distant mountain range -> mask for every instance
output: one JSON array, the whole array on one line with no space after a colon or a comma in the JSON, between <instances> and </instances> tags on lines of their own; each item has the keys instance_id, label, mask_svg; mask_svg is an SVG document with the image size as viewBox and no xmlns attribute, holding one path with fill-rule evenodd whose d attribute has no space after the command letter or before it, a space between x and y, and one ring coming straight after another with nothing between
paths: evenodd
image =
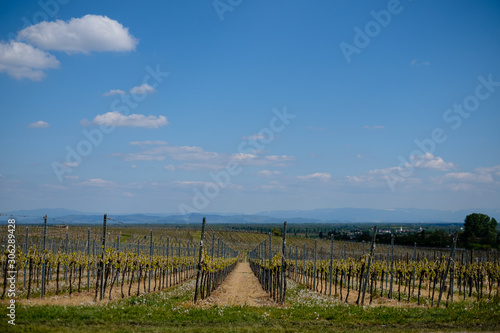
<instances>
[{"instance_id":1,"label":"distant mountain range","mask_svg":"<svg viewBox=\"0 0 500 333\"><path fill-rule=\"evenodd\" d=\"M486 214L492 217L500 218L500 209L466 209L457 211L428 209L384 209L354 208L336 208L332 209L298 210L274 211L261 212L257 214L272 217L291 218L298 217L316 219L324 221L347 222L388 222L409 223L422 222L426 223L443 222L463 222L466 216L472 213L481 213Z\"/></svg>"},{"instance_id":2,"label":"distant mountain range","mask_svg":"<svg viewBox=\"0 0 500 333\"><path fill-rule=\"evenodd\" d=\"M467 215L473 213L482 213L500 219L500 209L466 209L457 211L426 209L379 209L357 208L334 208L330 209L298 210L286 210L266 211L251 215L239 214L214 213L181 215L161 214L136 214L108 215L113 219L128 224L196 224L201 222L204 216L209 223L240 223L244 224L253 223L269 224L280 223L286 220L290 223L360 223L364 222L373 223L442 223L463 222ZM47 215L50 223L66 223L98 224L102 223L103 214L97 213L87 213L64 209L37 209L35 210L22 210L6 212L4 216L0 216L0 221L7 220L9 215L13 215L21 223L39 223L43 215Z\"/></svg>"}]
</instances>

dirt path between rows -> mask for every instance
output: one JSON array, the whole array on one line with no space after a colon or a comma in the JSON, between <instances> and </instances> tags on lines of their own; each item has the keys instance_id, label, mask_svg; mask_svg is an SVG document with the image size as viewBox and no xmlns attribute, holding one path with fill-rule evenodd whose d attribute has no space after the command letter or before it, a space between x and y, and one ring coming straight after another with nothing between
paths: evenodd
<instances>
[{"instance_id":1,"label":"dirt path between rows","mask_svg":"<svg viewBox=\"0 0 500 333\"><path fill-rule=\"evenodd\" d=\"M275 304L272 300L262 288L257 278L252 271L249 263L240 262L221 285L214 291L210 297L202 301L202 303L214 305L237 305L260 306L274 306Z\"/></svg>"}]
</instances>

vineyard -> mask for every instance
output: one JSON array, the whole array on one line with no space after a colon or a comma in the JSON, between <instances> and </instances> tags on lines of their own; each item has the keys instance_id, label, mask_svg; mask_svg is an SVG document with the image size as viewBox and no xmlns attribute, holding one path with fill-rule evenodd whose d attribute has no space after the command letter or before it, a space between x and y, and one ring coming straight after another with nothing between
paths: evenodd
<instances>
[{"instance_id":1,"label":"vineyard","mask_svg":"<svg viewBox=\"0 0 500 333\"><path fill-rule=\"evenodd\" d=\"M449 248L435 249L376 244L376 226L372 231L372 242L365 243L306 238L287 235L285 222L280 237L270 232L233 231L222 225L211 225L204 220L201 227L155 226L149 229L138 226L129 226L105 215L102 227L89 227L71 223L47 225L46 218L36 225L17 225L16 236L15 271L17 272L16 297L22 304L34 304L56 306L67 304L63 301L73 299L78 303L92 306L120 304L135 306L144 302L146 297L158 301L158 294L164 304L177 304L173 308L198 309L197 304L210 313L207 303L198 301L212 298L214 293L241 262L248 262L253 274L277 309L292 307L304 300L321 299L321 305L311 304L322 311L334 307L367 305L377 307L393 306L411 308L454 308L455 304L463 304L467 307L479 306L485 302L497 304L500 297L500 268L498 251L471 251L456 248L456 236L451 235ZM11 283L8 277L13 268L8 265L13 254L4 249L0 263L1 299L6 300ZM2 226L2 244L8 244L6 228ZM181 296L173 296L176 289L186 290Z\"/></svg>"},{"instance_id":2,"label":"vineyard","mask_svg":"<svg viewBox=\"0 0 500 333\"><path fill-rule=\"evenodd\" d=\"M455 300L468 298L483 299L500 299L500 265L498 255L495 251L491 261L486 260L482 261L469 252L463 252L460 261L455 257L456 233L449 255L440 255L428 258L428 253L418 254L415 245L412 258L407 251L406 258L394 256L394 244L389 248L390 252L385 256L375 256L376 225L370 251L357 256L348 256L345 248L339 259L334 259L334 241L331 240L329 253L321 252L318 260L317 241L312 251L308 251L305 246L299 250L298 245L290 246L286 252L286 221L281 250L273 248L271 238L260 243L250 254L252 268L265 290L269 291L273 298L283 304L286 291L286 278L291 279L316 292L335 297L348 303L364 305L366 295L370 296L368 303L372 304L374 298L412 302L433 306L440 305L444 293L446 304ZM328 261L322 258L329 256Z\"/></svg>"},{"instance_id":3,"label":"vineyard","mask_svg":"<svg viewBox=\"0 0 500 333\"><path fill-rule=\"evenodd\" d=\"M200 246L185 238L180 238L178 232L173 232L173 241L168 235L164 240L162 234L155 240L152 229L148 235L126 234L126 239L138 241L134 243L120 241L121 230L113 230L112 234L105 223L109 220L105 215L102 233L98 234L98 228L84 230L80 227L72 234L77 237L70 239L69 233L62 234L59 230L54 230L47 238L47 227L33 231L26 227L24 240L17 243L18 250L15 257L16 268L8 266L9 252L5 250L1 258L2 286L1 299L5 298L9 285L8 281L9 271L18 271L18 284L17 288L19 297L28 299L36 297L87 292L93 292L93 302L107 299L111 300L113 295L121 298L140 295L166 289L194 278L199 270L201 274L200 296L204 298L219 285L234 267L239 254L218 237L216 242L215 233L211 232L212 240L211 247L202 251L202 261L197 260ZM113 243L108 244L107 240L111 234L117 235ZM87 236L86 241L82 241L82 234ZM8 244L5 236L3 244Z\"/></svg>"}]
</instances>

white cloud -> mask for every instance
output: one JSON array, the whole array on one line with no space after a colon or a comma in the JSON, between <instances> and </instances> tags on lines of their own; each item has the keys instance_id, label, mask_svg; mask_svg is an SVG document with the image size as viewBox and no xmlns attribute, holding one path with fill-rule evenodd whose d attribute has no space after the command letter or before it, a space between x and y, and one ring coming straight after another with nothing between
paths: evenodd
<instances>
[{"instance_id":1,"label":"white cloud","mask_svg":"<svg viewBox=\"0 0 500 333\"><path fill-rule=\"evenodd\" d=\"M145 94L150 94L156 92L156 91L153 87L148 84L144 83L143 85L133 87L128 91L132 94L140 95ZM127 93L123 90L119 89L113 89L103 94L103 96L122 95L123 95Z\"/></svg>"},{"instance_id":2,"label":"white cloud","mask_svg":"<svg viewBox=\"0 0 500 333\"><path fill-rule=\"evenodd\" d=\"M155 161L160 161L169 158L177 161L181 161L185 163L176 165L176 169L187 170L217 170L225 168L228 162L235 162L242 166L266 166L283 167L291 165L292 162L296 160L295 156L279 155L259 156L252 154L237 153L230 155L223 153L211 152L197 146L178 146L170 145L164 141L159 140L157 141L135 141L130 143L130 145L142 147L142 151L129 153L115 153L111 155L121 158L126 161L144 160Z\"/></svg>"},{"instance_id":3,"label":"white cloud","mask_svg":"<svg viewBox=\"0 0 500 333\"><path fill-rule=\"evenodd\" d=\"M462 172L448 173L438 179L439 182L447 184L449 187L455 190L460 190L469 189L475 184L481 184L481 186L489 185L494 186L500 185L500 179L497 178L500 177L500 165L490 167L479 167L474 170L474 172Z\"/></svg>"},{"instance_id":4,"label":"white cloud","mask_svg":"<svg viewBox=\"0 0 500 333\"><path fill-rule=\"evenodd\" d=\"M173 146L167 145L167 143L163 141L140 141L138 142L130 142L134 145L157 145L159 146L137 153L130 153L126 154L116 153L112 156L117 156L122 158L127 161L142 160L157 160L155 161L165 160L168 156L174 160L185 161L217 161L221 159L222 155L212 152L208 152L199 147L193 146Z\"/></svg>"},{"instance_id":5,"label":"white cloud","mask_svg":"<svg viewBox=\"0 0 500 333\"><path fill-rule=\"evenodd\" d=\"M260 186L261 189L266 190L284 190L287 188L277 181L272 181L268 183L270 184L265 184Z\"/></svg>"},{"instance_id":6,"label":"white cloud","mask_svg":"<svg viewBox=\"0 0 500 333\"><path fill-rule=\"evenodd\" d=\"M216 161L212 163L184 163L178 166L179 169L184 170L188 170L192 171L197 170L220 170L225 168L227 166L221 161L220 163Z\"/></svg>"},{"instance_id":7,"label":"white cloud","mask_svg":"<svg viewBox=\"0 0 500 333\"><path fill-rule=\"evenodd\" d=\"M156 92L156 90L148 84L145 83L141 85L134 87L129 90L130 93L135 94L148 94Z\"/></svg>"},{"instance_id":8,"label":"white cloud","mask_svg":"<svg viewBox=\"0 0 500 333\"><path fill-rule=\"evenodd\" d=\"M98 178L93 178L95 179L90 179L86 181L80 183L80 185L94 187L99 187L114 186L115 184L114 182L105 180Z\"/></svg>"},{"instance_id":9,"label":"white cloud","mask_svg":"<svg viewBox=\"0 0 500 333\"><path fill-rule=\"evenodd\" d=\"M32 123L31 123L27 126L30 128L47 128L51 126L46 122L44 121L37 121Z\"/></svg>"},{"instance_id":10,"label":"white cloud","mask_svg":"<svg viewBox=\"0 0 500 333\"><path fill-rule=\"evenodd\" d=\"M274 138L271 139L269 136L264 133L260 132L259 133L253 134L249 136L243 136L242 139L245 140L273 140Z\"/></svg>"},{"instance_id":11,"label":"white cloud","mask_svg":"<svg viewBox=\"0 0 500 333\"><path fill-rule=\"evenodd\" d=\"M301 180L306 180L317 179L322 181L325 182L329 181L331 179L331 175L328 173L315 173L311 174L303 176L298 176L297 178Z\"/></svg>"},{"instance_id":12,"label":"white cloud","mask_svg":"<svg viewBox=\"0 0 500 333\"><path fill-rule=\"evenodd\" d=\"M25 43L11 41L7 43L0 42L0 72L5 72L12 77L19 79L27 78L35 81L39 81L45 77L44 69L58 68L60 64L58 60L52 55Z\"/></svg>"},{"instance_id":13,"label":"white cloud","mask_svg":"<svg viewBox=\"0 0 500 333\"><path fill-rule=\"evenodd\" d=\"M177 187L186 188L190 188L197 187L199 188L207 186L211 187L215 185L213 182L195 181L174 181L170 184L172 184ZM224 185L224 189L229 189L242 190L243 186L232 183L227 183L229 184Z\"/></svg>"},{"instance_id":14,"label":"white cloud","mask_svg":"<svg viewBox=\"0 0 500 333\"><path fill-rule=\"evenodd\" d=\"M450 162L445 162L441 157L437 157L430 153L426 153L422 155L413 155L409 157L411 162L407 163L407 167L412 166L418 168L426 168L444 171L450 170L456 166Z\"/></svg>"},{"instance_id":15,"label":"white cloud","mask_svg":"<svg viewBox=\"0 0 500 333\"><path fill-rule=\"evenodd\" d=\"M406 173L413 168L432 169L442 171L447 171L451 169L457 167L451 162L445 162L441 157L435 156L430 153L426 153L421 155L411 155L409 159L411 161L405 163L404 167L391 167L383 169L374 169L369 171L370 174L375 175L384 175L393 171L397 172Z\"/></svg>"},{"instance_id":16,"label":"white cloud","mask_svg":"<svg viewBox=\"0 0 500 333\"><path fill-rule=\"evenodd\" d=\"M70 168L73 168L78 166L79 165L78 162L64 162L62 163L65 167L66 166Z\"/></svg>"},{"instance_id":17,"label":"white cloud","mask_svg":"<svg viewBox=\"0 0 500 333\"><path fill-rule=\"evenodd\" d=\"M111 90L103 94L103 96L110 96L119 94L120 95L124 95L126 92L122 90L118 89L113 89L115 90Z\"/></svg>"},{"instance_id":18,"label":"white cloud","mask_svg":"<svg viewBox=\"0 0 500 333\"><path fill-rule=\"evenodd\" d=\"M413 59L410 64L411 66L415 66L415 65L419 66L423 65L424 66L430 66L431 64L430 62L426 61L420 61L417 59Z\"/></svg>"},{"instance_id":19,"label":"white cloud","mask_svg":"<svg viewBox=\"0 0 500 333\"><path fill-rule=\"evenodd\" d=\"M373 180L373 177L368 176L364 175L361 175L357 176L346 176L346 178L349 182L354 183L364 183Z\"/></svg>"},{"instance_id":20,"label":"white cloud","mask_svg":"<svg viewBox=\"0 0 500 333\"><path fill-rule=\"evenodd\" d=\"M485 173L491 173L497 176L500 176L500 165L495 165L497 166L489 167L479 167L475 169L476 171L476 172L484 174Z\"/></svg>"},{"instance_id":21,"label":"white cloud","mask_svg":"<svg viewBox=\"0 0 500 333\"><path fill-rule=\"evenodd\" d=\"M81 18L73 18L68 21L57 20L53 22L42 22L28 27L18 33L18 37L42 49L62 51L69 53L83 53L87 54L92 51L114 51L123 52L135 50L138 40L129 33L128 29L118 22L105 16L95 15L86 15Z\"/></svg>"},{"instance_id":22,"label":"white cloud","mask_svg":"<svg viewBox=\"0 0 500 333\"><path fill-rule=\"evenodd\" d=\"M166 165L165 164L164 169L170 171L175 171L176 167L175 169L175 166L170 164L171 165Z\"/></svg>"},{"instance_id":23,"label":"white cloud","mask_svg":"<svg viewBox=\"0 0 500 333\"><path fill-rule=\"evenodd\" d=\"M231 159L237 162L241 165L258 166L264 166L269 165L277 167L285 167L291 165L293 161L295 161L297 157L285 155L269 155L261 157L253 154L235 153L230 156Z\"/></svg>"},{"instance_id":24,"label":"white cloud","mask_svg":"<svg viewBox=\"0 0 500 333\"><path fill-rule=\"evenodd\" d=\"M282 155L269 155L264 157L265 162L267 162L263 164L270 164L277 167L285 167L289 166L296 160L296 156Z\"/></svg>"},{"instance_id":25,"label":"white cloud","mask_svg":"<svg viewBox=\"0 0 500 333\"><path fill-rule=\"evenodd\" d=\"M167 145L167 143L166 141L158 140L156 141L136 141L130 142L130 145L141 145L139 146L148 145Z\"/></svg>"},{"instance_id":26,"label":"white cloud","mask_svg":"<svg viewBox=\"0 0 500 333\"><path fill-rule=\"evenodd\" d=\"M41 185L46 188L57 190L66 190L69 188L66 186L60 185L46 184Z\"/></svg>"},{"instance_id":27,"label":"white cloud","mask_svg":"<svg viewBox=\"0 0 500 333\"><path fill-rule=\"evenodd\" d=\"M173 184L174 184L181 187L186 187L201 186L209 185L213 184L209 182L197 181L174 181Z\"/></svg>"},{"instance_id":28,"label":"white cloud","mask_svg":"<svg viewBox=\"0 0 500 333\"><path fill-rule=\"evenodd\" d=\"M239 153L235 153L231 155L231 157L232 159L238 161L238 162L242 162L256 159L259 156L252 154Z\"/></svg>"},{"instance_id":29,"label":"white cloud","mask_svg":"<svg viewBox=\"0 0 500 333\"><path fill-rule=\"evenodd\" d=\"M80 120L80 125L83 126L88 126L92 125L92 122L87 119L83 118L85 119Z\"/></svg>"},{"instance_id":30,"label":"white cloud","mask_svg":"<svg viewBox=\"0 0 500 333\"><path fill-rule=\"evenodd\" d=\"M159 116L153 116L151 115L147 116L139 114L133 114L126 116L117 111L109 112L97 116L93 119L93 123L97 125L102 125L120 127L133 127L154 128L158 128L164 126L168 124L167 118L161 115Z\"/></svg>"},{"instance_id":31,"label":"white cloud","mask_svg":"<svg viewBox=\"0 0 500 333\"><path fill-rule=\"evenodd\" d=\"M492 176L490 175L492 174L484 173L478 173L463 172L459 173L449 173L444 176L445 179L454 181L463 182L485 183L489 183L494 181Z\"/></svg>"},{"instance_id":32,"label":"white cloud","mask_svg":"<svg viewBox=\"0 0 500 333\"><path fill-rule=\"evenodd\" d=\"M125 161L129 161L127 162L134 161L162 161L166 159L166 157L164 156L158 156L147 154L140 153L136 154L130 153L132 154L125 154L115 153L111 155L120 157ZM132 166L132 168L136 168L136 166Z\"/></svg>"},{"instance_id":33,"label":"white cloud","mask_svg":"<svg viewBox=\"0 0 500 333\"><path fill-rule=\"evenodd\" d=\"M381 169L377 169L369 170L369 174L376 175L384 175L390 172L394 171L398 172L397 171L403 170L403 168L397 167L388 167L390 168Z\"/></svg>"},{"instance_id":34,"label":"white cloud","mask_svg":"<svg viewBox=\"0 0 500 333\"><path fill-rule=\"evenodd\" d=\"M154 154L168 154L172 158L176 160L185 161L202 160L207 161L218 160L221 156L220 154L213 152L208 152L200 147L194 146L162 146L152 150L151 152Z\"/></svg>"},{"instance_id":35,"label":"white cloud","mask_svg":"<svg viewBox=\"0 0 500 333\"><path fill-rule=\"evenodd\" d=\"M262 170L258 172L258 174L264 176L268 177L270 176L282 174L280 173L282 172L278 171Z\"/></svg>"}]
</instances>

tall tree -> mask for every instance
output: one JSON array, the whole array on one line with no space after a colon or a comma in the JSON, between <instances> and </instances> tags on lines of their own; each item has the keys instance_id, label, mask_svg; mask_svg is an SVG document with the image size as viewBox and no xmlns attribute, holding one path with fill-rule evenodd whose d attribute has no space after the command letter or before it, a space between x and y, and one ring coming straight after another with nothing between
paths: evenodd
<instances>
[{"instance_id":1,"label":"tall tree","mask_svg":"<svg viewBox=\"0 0 500 333\"><path fill-rule=\"evenodd\" d=\"M497 222L494 218L490 219L489 215L474 213L469 215L465 218L464 225L465 228L464 233L465 242L467 247L482 246L488 246L495 247L497 244Z\"/></svg>"}]
</instances>

